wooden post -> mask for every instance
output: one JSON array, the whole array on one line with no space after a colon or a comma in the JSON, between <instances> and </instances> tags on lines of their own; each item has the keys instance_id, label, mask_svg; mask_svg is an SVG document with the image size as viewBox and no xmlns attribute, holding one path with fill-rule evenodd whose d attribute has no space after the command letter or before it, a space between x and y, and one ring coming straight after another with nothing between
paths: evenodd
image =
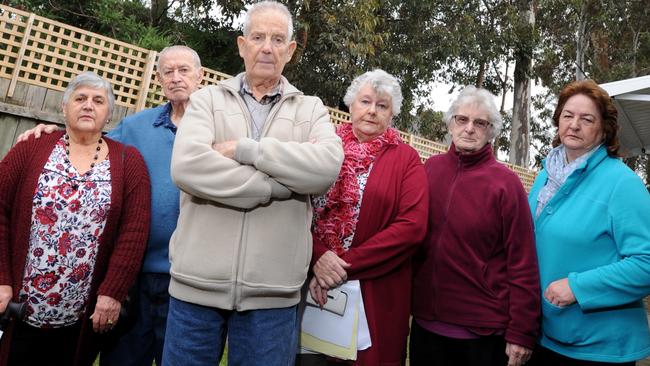
<instances>
[{"instance_id":1,"label":"wooden post","mask_svg":"<svg viewBox=\"0 0 650 366\"><path fill-rule=\"evenodd\" d=\"M17 81L24 56L28 41L30 37L32 26L35 18L35 14L31 13L28 19L19 52L13 72L8 90L7 97L12 98L16 87Z\"/></svg>"},{"instance_id":2,"label":"wooden post","mask_svg":"<svg viewBox=\"0 0 650 366\"><path fill-rule=\"evenodd\" d=\"M135 108L135 112L138 112L144 109L146 105L146 102L153 74L153 70L155 63L157 52L151 49L148 54L147 59L145 66L143 77L140 87L138 98Z\"/></svg>"}]
</instances>

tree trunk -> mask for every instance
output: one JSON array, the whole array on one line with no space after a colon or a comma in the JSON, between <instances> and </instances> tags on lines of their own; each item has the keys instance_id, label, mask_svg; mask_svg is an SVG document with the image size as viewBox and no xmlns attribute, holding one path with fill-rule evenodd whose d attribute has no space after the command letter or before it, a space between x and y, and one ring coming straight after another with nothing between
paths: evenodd
<instances>
[{"instance_id":1,"label":"tree trunk","mask_svg":"<svg viewBox=\"0 0 650 366\"><path fill-rule=\"evenodd\" d=\"M479 70L475 86L478 88L482 88L485 80L485 67L486 69L485 61L482 61L479 66Z\"/></svg>"},{"instance_id":2,"label":"tree trunk","mask_svg":"<svg viewBox=\"0 0 650 366\"><path fill-rule=\"evenodd\" d=\"M510 62L506 62L505 70L503 78L501 80L501 91L502 95L500 109L500 113L505 113L505 105L507 92L508 82L508 74Z\"/></svg>"},{"instance_id":3,"label":"tree trunk","mask_svg":"<svg viewBox=\"0 0 650 366\"><path fill-rule=\"evenodd\" d=\"M576 43L575 75L575 80L584 80L586 77L584 72L585 66L585 55L588 44L587 29L589 0L583 0L580 11Z\"/></svg>"},{"instance_id":4,"label":"tree trunk","mask_svg":"<svg viewBox=\"0 0 650 366\"><path fill-rule=\"evenodd\" d=\"M530 124L531 82L530 76L532 72L532 68L533 32L535 24L534 2L530 0L519 0L517 4L519 11L520 22L522 23L518 37L519 38L518 47L515 51L514 89L513 112L510 139L510 143L509 162L520 166L529 167Z\"/></svg>"},{"instance_id":5,"label":"tree trunk","mask_svg":"<svg viewBox=\"0 0 650 366\"><path fill-rule=\"evenodd\" d=\"M166 18L168 7L168 0L151 0L151 10L150 14L152 22L152 25L156 26L161 24Z\"/></svg>"}]
</instances>

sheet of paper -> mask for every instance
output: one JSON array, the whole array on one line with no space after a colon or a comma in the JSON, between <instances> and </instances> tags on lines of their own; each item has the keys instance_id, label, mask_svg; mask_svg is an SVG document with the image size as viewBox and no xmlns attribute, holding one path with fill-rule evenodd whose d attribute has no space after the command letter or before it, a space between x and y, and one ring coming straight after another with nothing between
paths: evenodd
<instances>
[{"instance_id":1,"label":"sheet of paper","mask_svg":"<svg viewBox=\"0 0 650 366\"><path fill-rule=\"evenodd\" d=\"M348 281L338 288L349 296L344 316L340 316L313 306L306 306L305 311L303 315L301 328L303 332L322 340L336 345L342 347L349 347L352 341L353 334L356 334L356 321L358 318L358 312L360 300L360 285L359 281Z\"/></svg>"},{"instance_id":2,"label":"sheet of paper","mask_svg":"<svg viewBox=\"0 0 650 366\"><path fill-rule=\"evenodd\" d=\"M364 304L363 300L363 296L360 296L359 309L359 316L357 334L357 350L364 350L368 348L372 345L369 331L368 322L366 316Z\"/></svg>"}]
</instances>

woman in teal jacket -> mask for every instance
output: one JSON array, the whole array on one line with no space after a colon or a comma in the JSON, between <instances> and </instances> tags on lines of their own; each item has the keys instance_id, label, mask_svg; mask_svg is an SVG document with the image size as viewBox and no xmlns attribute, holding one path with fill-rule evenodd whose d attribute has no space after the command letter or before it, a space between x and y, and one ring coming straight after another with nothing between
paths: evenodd
<instances>
[{"instance_id":1,"label":"woman in teal jacket","mask_svg":"<svg viewBox=\"0 0 650 366\"><path fill-rule=\"evenodd\" d=\"M608 94L592 80L574 82L562 89L552 122L558 129L553 148L544 162L544 169L537 178L528 198L535 222L535 228L542 294L542 336L530 362L535 365L577 365L630 364L650 355L650 333L642 299L650 293L650 195L638 176L616 157L619 146L617 134L617 111Z\"/></svg>"}]
</instances>

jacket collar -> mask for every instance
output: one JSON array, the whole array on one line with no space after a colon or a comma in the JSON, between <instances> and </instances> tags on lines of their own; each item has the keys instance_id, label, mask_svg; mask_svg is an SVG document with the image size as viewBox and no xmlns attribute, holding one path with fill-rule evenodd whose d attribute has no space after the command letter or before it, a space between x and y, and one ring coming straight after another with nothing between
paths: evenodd
<instances>
[{"instance_id":1,"label":"jacket collar","mask_svg":"<svg viewBox=\"0 0 650 366\"><path fill-rule=\"evenodd\" d=\"M604 144L601 144L601 146L585 161L579 166L575 170L573 174L579 171L582 172L588 172L592 170L601 162L608 156L607 150ZM543 168L546 169L546 158L542 162Z\"/></svg>"},{"instance_id":2,"label":"jacket collar","mask_svg":"<svg viewBox=\"0 0 650 366\"><path fill-rule=\"evenodd\" d=\"M607 149L603 144L584 162L571 173L564 183L561 188L566 194L570 193L588 173L595 169L598 165L608 157ZM548 179L546 168L546 158L542 162L544 170L543 173L546 174L546 179ZM536 210L537 201L532 209ZM555 196L550 202L554 201L558 195Z\"/></svg>"},{"instance_id":3,"label":"jacket collar","mask_svg":"<svg viewBox=\"0 0 650 366\"><path fill-rule=\"evenodd\" d=\"M482 164L495 159L492 149L492 145L488 143L482 148L474 153L466 154L462 154L458 153L454 144L452 143L449 148L448 152L448 156L455 161L457 161L459 166L466 168L471 168Z\"/></svg>"}]
</instances>

